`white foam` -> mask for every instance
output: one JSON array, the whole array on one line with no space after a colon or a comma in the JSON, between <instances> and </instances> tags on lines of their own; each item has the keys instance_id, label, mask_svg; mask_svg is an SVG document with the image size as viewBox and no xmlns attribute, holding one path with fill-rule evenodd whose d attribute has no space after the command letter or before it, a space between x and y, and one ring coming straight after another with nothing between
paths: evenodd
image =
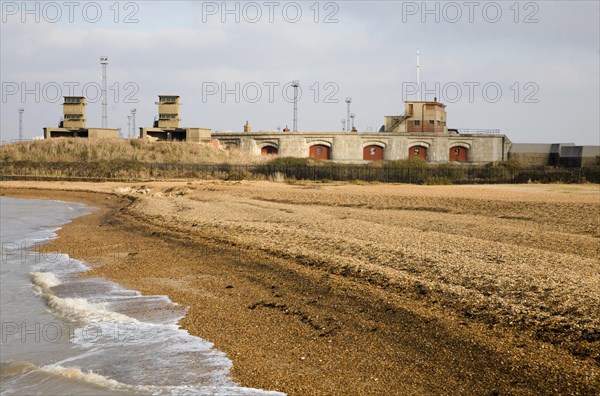
<instances>
[{"instance_id":1,"label":"white foam","mask_svg":"<svg viewBox=\"0 0 600 396\"><path fill-rule=\"evenodd\" d=\"M63 283L54 273L48 272L36 272L31 273L32 279L36 293L42 295L46 300L51 312L67 319L86 322L105 322L109 321L131 323L140 323L135 319L130 317L110 310L107 303L93 303L84 298L60 298L53 294L50 289Z\"/></svg>"},{"instance_id":2,"label":"white foam","mask_svg":"<svg viewBox=\"0 0 600 396\"><path fill-rule=\"evenodd\" d=\"M34 272L31 274L32 278L32 282L37 286L45 290L59 285L62 283L54 273L48 272Z\"/></svg>"},{"instance_id":3,"label":"white foam","mask_svg":"<svg viewBox=\"0 0 600 396\"><path fill-rule=\"evenodd\" d=\"M93 303L83 298L61 298L51 294L45 294L47 302L53 313L57 314L67 319L88 322L106 322L110 321L132 323L139 323L137 320L125 315L113 311L107 308L108 303Z\"/></svg>"},{"instance_id":4,"label":"white foam","mask_svg":"<svg viewBox=\"0 0 600 396\"><path fill-rule=\"evenodd\" d=\"M214 395L216 396L221 395L254 395L277 396L285 395L284 393L237 387L222 387L200 386L187 385L167 386L139 385L130 385L122 383L91 371L85 372L78 368L72 367L64 367L60 365L48 365L40 368L42 371L67 378L67 379L80 381L98 387L116 391L138 392L149 393L153 395Z\"/></svg>"},{"instance_id":5,"label":"white foam","mask_svg":"<svg viewBox=\"0 0 600 396\"><path fill-rule=\"evenodd\" d=\"M86 373L77 368L68 368L57 365L49 365L41 368L41 370L67 378L77 380L107 388L117 390L118 387L125 385L116 381L94 373L91 371Z\"/></svg>"},{"instance_id":6,"label":"white foam","mask_svg":"<svg viewBox=\"0 0 600 396\"><path fill-rule=\"evenodd\" d=\"M49 293L49 289L53 287L61 284L61 281L57 278L55 274L50 272L32 272L30 274L32 278L32 282L34 286L34 293L38 295L46 295Z\"/></svg>"}]
</instances>

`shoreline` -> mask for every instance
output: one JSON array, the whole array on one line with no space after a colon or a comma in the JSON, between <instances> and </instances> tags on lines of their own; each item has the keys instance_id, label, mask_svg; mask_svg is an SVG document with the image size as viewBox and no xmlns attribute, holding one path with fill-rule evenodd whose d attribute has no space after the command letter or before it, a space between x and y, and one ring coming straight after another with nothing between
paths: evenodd
<instances>
[{"instance_id":1,"label":"shoreline","mask_svg":"<svg viewBox=\"0 0 600 396\"><path fill-rule=\"evenodd\" d=\"M143 293L167 295L172 301L190 308L180 325L192 334L214 343L216 348L225 352L234 364L231 375L239 385L296 394L429 394L444 392L472 394L509 393L570 393L592 391L597 385L598 366L578 360L558 347L533 339L530 335L466 319L450 311L383 286L376 278L372 282L303 261L303 257L267 254L268 250L249 243L245 244L227 235L227 228L175 223L166 215L162 217L140 211L140 197L112 195L109 185L101 192L56 190L27 190L1 186L3 195L26 198L55 199L85 203L99 209L66 225L58 232L59 238L44 245L44 249L59 250L89 263L93 268L86 276L101 276ZM186 183L172 183L175 193L186 187ZM178 203L184 213L186 201Z\"/></svg>"}]
</instances>

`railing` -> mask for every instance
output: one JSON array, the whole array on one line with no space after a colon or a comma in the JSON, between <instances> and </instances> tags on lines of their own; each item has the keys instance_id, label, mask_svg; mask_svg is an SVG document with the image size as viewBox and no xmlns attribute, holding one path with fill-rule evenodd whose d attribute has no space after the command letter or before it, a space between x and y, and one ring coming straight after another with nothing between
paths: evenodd
<instances>
[{"instance_id":1,"label":"railing","mask_svg":"<svg viewBox=\"0 0 600 396\"><path fill-rule=\"evenodd\" d=\"M266 164L244 165L222 164L147 164L132 162L62 163L1 162L0 167L2 171L1 180L131 181L142 181L176 179L264 180L293 180L400 183L427 184L469 184L518 183L538 182L545 183L574 183L587 182L600 183L600 167L572 168L551 168L547 167L525 168L513 168L501 166L450 165L446 164L417 167L404 165L386 164L382 166L329 164L323 165L272 165Z\"/></svg>"},{"instance_id":2,"label":"railing","mask_svg":"<svg viewBox=\"0 0 600 396\"><path fill-rule=\"evenodd\" d=\"M32 141L37 139L6 139L8 140L4 140L0 141L0 145L12 144L16 143Z\"/></svg>"},{"instance_id":3,"label":"railing","mask_svg":"<svg viewBox=\"0 0 600 396\"><path fill-rule=\"evenodd\" d=\"M496 135L500 135L502 130L498 129L470 129L458 128L460 129L455 129L461 134L479 134Z\"/></svg>"}]
</instances>

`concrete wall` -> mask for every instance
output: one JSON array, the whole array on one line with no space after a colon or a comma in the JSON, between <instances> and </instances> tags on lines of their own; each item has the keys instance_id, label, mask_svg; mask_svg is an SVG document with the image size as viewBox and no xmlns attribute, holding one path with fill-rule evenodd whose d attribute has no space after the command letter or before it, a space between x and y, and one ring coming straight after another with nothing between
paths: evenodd
<instances>
[{"instance_id":1,"label":"concrete wall","mask_svg":"<svg viewBox=\"0 0 600 396\"><path fill-rule=\"evenodd\" d=\"M600 165L600 146L583 146L582 153L582 166L596 165Z\"/></svg>"},{"instance_id":2,"label":"concrete wall","mask_svg":"<svg viewBox=\"0 0 600 396\"><path fill-rule=\"evenodd\" d=\"M63 104L63 127L67 129L82 129L86 127L86 113L85 109L86 103L86 99L83 97L64 97L65 101ZM79 118L75 119L68 118L71 115L79 116Z\"/></svg>"},{"instance_id":3,"label":"concrete wall","mask_svg":"<svg viewBox=\"0 0 600 396\"><path fill-rule=\"evenodd\" d=\"M237 147L243 152L253 155L261 155L261 149L266 146L275 146L279 151L279 155L283 157L296 157L305 158L309 156L310 146L320 144L331 148L331 160L341 162L363 162L363 150L365 146L376 145L383 148L384 160L400 160L408 158L409 148L416 145L427 147L428 151L428 162L448 162L450 149L455 146L463 147L468 149L468 163L485 163L506 160L510 142L504 135L463 135L443 133L404 134L372 133L311 132L289 133L274 132L270 133L261 132L259 133L215 133L211 136L226 147Z\"/></svg>"},{"instance_id":4,"label":"concrete wall","mask_svg":"<svg viewBox=\"0 0 600 396\"><path fill-rule=\"evenodd\" d=\"M61 137L71 137L94 138L120 138L120 129L105 129L99 128L79 129L57 128L44 128L44 137L45 139Z\"/></svg>"},{"instance_id":5,"label":"concrete wall","mask_svg":"<svg viewBox=\"0 0 600 396\"><path fill-rule=\"evenodd\" d=\"M211 134L212 130L209 128L186 128L187 134L187 141L196 143L203 142L207 142L211 140Z\"/></svg>"},{"instance_id":6,"label":"concrete wall","mask_svg":"<svg viewBox=\"0 0 600 396\"><path fill-rule=\"evenodd\" d=\"M172 135L184 133L186 142L198 143L203 142L210 142L212 129L206 128L191 128L173 129L151 128L140 128L140 139L157 140L157 139L150 135L158 136L158 140L164 140L168 140L168 135L169 131Z\"/></svg>"},{"instance_id":7,"label":"concrete wall","mask_svg":"<svg viewBox=\"0 0 600 396\"><path fill-rule=\"evenodd\" d=\"M180 97L177 95L159 95L158 113L159 113L158 127L166 129L171 128L176 129L180 127ZM164 115L175 115L175 118L160 118ZM174 98L174 102L170 101Z\"/></svg>"},{"instance_id":8,"label":"concrete wall","mask_svg":"<svg viewBox=\"0 0 600 396\"><path fill-rule=\"evenodd\" d=\"M93 128L89 128L88 131L88 138L119 138L120 136L120 130L118 129L109 129Z\"/></svg>"},{"instance_id":9,"label":"concrete wall","mask_svg":"<svg viewBox=\"0 0 600 396\"><path fill-rule=\"evenodd\" d=\"M577 146L573 143L537 144L517 143L513 143L510 149L509 155L509 159L517 161L527 166L555 166L559 165L566 166L579 166L596 165L600 156L600 146Z\"/></svg>"}]
</instances>

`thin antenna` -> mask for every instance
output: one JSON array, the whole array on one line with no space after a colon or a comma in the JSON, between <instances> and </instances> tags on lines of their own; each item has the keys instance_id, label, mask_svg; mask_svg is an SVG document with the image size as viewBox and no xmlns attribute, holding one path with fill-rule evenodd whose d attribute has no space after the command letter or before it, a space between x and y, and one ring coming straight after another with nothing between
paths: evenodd
<instances>
[{"instance_id":1,"label":"thin antenna","mask_svg":"<svg viewBox=\"0 0 600 396\"><path fill-rule=\"evenodd\" d=\"M131 125L132 117L130 114L128 117L127 115L128 121L128 127L127 136L130 137L132 136L132 130Z\"/></svg>"},{"instance_id":2,"label":"thin antenna","mask_svg":"<svg viewBox=\"0 0 600 396\"><path fill-rule=\"evenodd\" d=\"M18 110L19 116L19 141L23 141L24 140L23 133L23 116L24 110L23 108L19 108Z\"/></svg>"},{"instance_id":3,"label":"thin antenna","mask_svg":"<svg viewBox=\"0 0 600 396\"><path fill-rule=\"evenodd\" d=\"M107 107L107 71L108 57L104 56L100 56L100 62L102 66L102 85L101 89L102 105L102 128L107 128L108 122Z\"/></svg>"},{"instance_id":4,"label":"thin antenna","mask_svg":"<svg viewBox=\"0 0 600 396\"><path fill-rule=\"evenodd\" d=\"M356 117L355 113L351 113L350 115L351 121L352 119L351 131L354 131L355 129L355 117Z\"/></svg>"},{"instance_id":5,"label":"thin antenna","mask_svg":"<svg viewBox=\"0 0 600 396\"><path fill-rule=\"evenodd\" d=\"M341 130L345 132L346 130L346 119L342 119L341 121L343 129Z\"/></svg>"},{"instance_id":6,"label":"thin antenna","mask_svg":"<svg viewBox=\"0 0 600 396\"><path fill-rule=\"evenodd\" d=\"M131 138L135 138L136 130L136 114L137 110L136 109L132 109L131 111L132 119L132 131Z\"/></svg>"},{"instance_id":7,"label":"thin antenna","mask_svg":"<svg viewBox=\"0 0 600 396\"><path fill-rule=\"evenodd\" d=\"M295 79L292 83L292 87L294 87L294 104L293 125L293 132L298 132L298 89L300 85L299 81Z\"/></svg>"},{"instance_id":8,"label":"thin antenna","mask_svg":"<svg viewBox=\"0 0 600 396\"><path fill-rule=\"evenodd\" d=\"M351 122L350 117L351 119L351 107L352 99L351 97L347 97L345 101L345 102L347 105L347 111L346 124L348 131L350 128Z\"/></svg>"},{"instance_id":9,"label":"thin antenna","mask_svg":"<svg viewBox=\"0 0 600 396\"><path fill-rule=\"evenodd\" d=\"M420 84L420 50L421 49L417 48L416 57L416 78L417 88L419 96L419 101L422 101L421 87Z\"/></svg>"}]
</instances>

